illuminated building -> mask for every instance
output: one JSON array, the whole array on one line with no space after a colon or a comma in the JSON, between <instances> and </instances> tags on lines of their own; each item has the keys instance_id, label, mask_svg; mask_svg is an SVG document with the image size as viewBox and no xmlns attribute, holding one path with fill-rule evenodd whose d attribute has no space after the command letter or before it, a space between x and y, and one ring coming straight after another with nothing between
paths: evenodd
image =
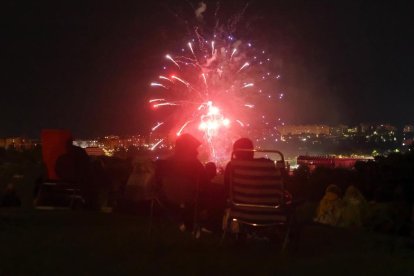
<instances>
[{"instance_id":1,"label":"illuminated building","mask_svg":"<svg viewBox=\"0 0 414 276\"><path fill-rule=\"evenodd\" d=\"M377 127L377 131L381 131L390 133L392 132L396 132L397 130L398 129L394 126L389 124L382 124L378 126Z\"/></svg>"},{"instance_id":2,"label":"illuminated building","mask_svg":"<svg viewBox=\"0 0 414 276\"><path fill-rule=\"evenodd\" d=\"M341 125L343 124L336 126L330 128L330 135L333 136L341 136L345 134L348 128L348 126L346 125Z\"/></svg>"},{"instance_id":3,"label":"illuminated building","mask_svg":"<svg viewBox=\"0 0 414 276\"><path fill-rule=\"evenodd\" d=\"M15 137L11 138L4 138L0 139L0 148L4 148L6 149L10 148L14 148L18 150L28 149L32 148L37 145L36 144L33 140L21 137Z\"/></svg>"},{"instance_id":4,"label":"illuminated building","mask_svg":"<svg viewBox=\"0 0 414 276\"><path fill-rule=\"evenodd\" d=\"M413 133L414 131L414 125L405 125L403 129L403 133Z\"/></svg>"},{"instance_id":5,"label":"illuminated building","mask_svg":"<svg viewBox=\"0 0 414 276\"><path fill-rule=\"evenodd\" d=\"M326 125L283 125L285 126L280 126L279 125L278 130L282 136L293 135L309 134L318 135L329 135L330 133L330 127Z\"/></svg>"},{"instance_id":6,"label":"illuminated building","mask_svg":"<svg viewBox=\"0 0 414 276\"><path fill-rule=\"evenodd\" d=\"M351 127L347 129L347 133L350 134L354 134L358 133L358 127Z\"/></svg>"},{"instance_id":7,"label":"illuminated building","mask_svg":"<svg viewBox=\"0 0 414 276\"><path fill-rule=\"evenodd\" d=\"M304 165L308 167L311 171L318 167L331 168L345 168L349 169L353 168L357 161L368 161L374 159L371 157L346 157L326 156L297 156L297 165Z\"/></svg>"},{"instance_id":8,"label":"illuminated building","mask_svg":"<svg viewBox=\"0 0 414 276\"><path fill-rule=\"evenodd\" d=\"M373 132L375 128L373 128L375 127L369 124L365 124L361 123L360 125L359 123L359 133L364 134L369 134Z\"/></svg>"},{"instance_id":9,"label":"illuminated building","mask_svg":"<svg viewBox=\"0 0 414 276\"><path fill-rule=\"evenodd\" d=\"M414 137L414 126L412 125L405 125L403 129L403 137L402 146L406 146L408 147L413 145Z\"/></svg>"}]
</instances>

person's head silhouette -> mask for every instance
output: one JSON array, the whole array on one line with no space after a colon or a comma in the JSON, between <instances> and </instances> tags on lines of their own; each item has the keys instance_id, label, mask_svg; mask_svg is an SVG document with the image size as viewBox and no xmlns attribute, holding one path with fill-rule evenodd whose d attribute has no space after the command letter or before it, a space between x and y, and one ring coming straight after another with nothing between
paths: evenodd
<instances>
[{"instance_id":1,"label":"person's head silhouette","mask_svg":"<svg viewBox=\"0 0 414 276\"><path fill-rule=\"evenodd\" d=\"M236 159L253 159L254 155L253 148L254 150L253 143L250 139L246 138L239 138L233 145L233 151ZM239 150L251 150L251 151L237 151Z\"/></svg>"},{"instance_id":2,"label":"person's head silhouette","mask_svg":"<svg viewBox=\"0 0 414 276\"><path fill-rule=\"evenodd\" d=\"M181 135L176 139L175 148L175 156L181 158L186 159L190 159L197 158L198 153L197 149L201 144L201 142L191 135L186 133Z\"/></svg>"},{"instance_id":3,"label":"person's head silhouette","mask_svg":"<svg viewBox=\"0 0 414 276\"><path fill-rule=\"evenodd\" d=\"M217 168L215 163L213 162L209 162L205 164L205 168L208 179L213 179L217 174Z\"/></svg>"},{"instance_id":4,"label":"person's head silhouette","mask_svg":"<svg viewBox=\"0 0 414 276\"><path fill-rule=\"evenodd\" d=\"M67 152L71 151L72 150L74 145L73 146L73 141L74 141L72 136L70 136L70 138L69 136L65 142L65 147Z\"/></svg>"}]
</instances>

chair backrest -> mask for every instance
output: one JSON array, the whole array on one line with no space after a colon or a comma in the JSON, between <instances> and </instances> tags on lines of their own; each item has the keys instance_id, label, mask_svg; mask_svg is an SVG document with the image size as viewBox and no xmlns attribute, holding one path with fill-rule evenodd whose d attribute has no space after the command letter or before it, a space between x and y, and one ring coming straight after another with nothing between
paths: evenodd
<instances>
[{"instance_id":1,"label":"chair backrest","mask_svg":"<svg viewBox=\"0 0 414 276\"><path fill-rule=\"evenodd\" d=\"M74 208L76 204L80 203L83 204L84 202L80 189L77 183L69 182L46 181L40 184L36 197L35 202L35 208L38 209L50 210L55 209L67 209Z\"/></svg>"},{"instance_id":2,"label":"chair backrest","mask_svg":"<svg viewBox=\"0 0 414 276\"><path fill-rule=\"evenodd\" d=\"M150 161L144 161L142 162L136 162L136 163L132 172L128 178L125 189L125 197L134 200L138 201L151 199L153 191L153 183L155 171L154 164Z\"/></svg>"},{"instance_id":3,"label":"chair backrest","mask_svg":"<svg viewBox=\"0 0 414 276\"><path fill-rule=\"evenodd\" d=\"M231 187L230 191L232 200L236 203L263 205L277 205L282 203L284 186L282 176L282 170L276 167L273 161L264 159L263 160L257 159L252 160L231 160L231 166L232 170L230 180Z\"/></svg>"},{"instance_id":4,"label":"chair backrest","mask_svg":"<svg viewBox=\"0 0 414 276\"><path fill-rule=\"evenodd\" d=\"M246 160L232 159L230 163L230 199L232 206L232 217L253 223L269 223L281 220L281 207L285 202L285 193L283 180L284 166L279 165L284 163L283 154L277 151L269 151L275 152L281 156L281 160L276 167L274 160L266 159L254 159ZM233 152L232 156L236 156ZM263 152L270 152L268 151L260 151Z\"/></svg>"}]
</instances>

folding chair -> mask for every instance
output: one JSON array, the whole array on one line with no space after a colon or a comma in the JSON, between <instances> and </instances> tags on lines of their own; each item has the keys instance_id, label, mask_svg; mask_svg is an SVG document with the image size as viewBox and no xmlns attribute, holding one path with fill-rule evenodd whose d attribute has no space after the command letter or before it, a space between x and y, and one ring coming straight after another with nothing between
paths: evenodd
<instances>
[{"instance_id":1,"label":"folding chair","mask_svg":"<svg viewBox=\"0 0 414 276\"><path fill-rule=\"evenodd\" d=\"M43 210L66 209L74 209L80 205L82 205L85 203L84 199L81 194L79 187L76 183L50 180L44 182L40 184L35 201L35 208Z\"/></svg>"},{"instance_id":2,"label":"folding chair","mask_svg":"<svg viewBox=\"0 0 414 276\"><path fill-rule=\"evenodd\" d=\"M244 226L250 227L253 231L257 228L272 227L284 230L282 246L283 251L288 243L293 214L292 199L289 193L285 190L284 185L285 163L283 154L279 151L273 150L243 150L234 150L229 166L230 174L229 179L230 188L229 207L225 215L223 229L223 235L222 240L224 240L231 226L238 226L241 232ZM235 159L236 153L241 151L249 152L272 153L280 156L280 160L276 162L269 159Z\"/></svg>"},{"instance_id":3,"label":"folding chair","mask_svg":"<svg viewBox=\"0 0 414 276\"><path fill-rule=\"evenodd\" d=\"M162 214L166 216L171 222L182 224L189 224L190 229L194 235L198 229L198 206L199 184L199 178L193 179L181 176L176 176L173 171L172 173L166 174L160 176L156 174L156 178L154 187L151 198L150 207L149 235L152 231L154 226L154 220L156 208L158 207Z\"/></svg>"}]
</instances>

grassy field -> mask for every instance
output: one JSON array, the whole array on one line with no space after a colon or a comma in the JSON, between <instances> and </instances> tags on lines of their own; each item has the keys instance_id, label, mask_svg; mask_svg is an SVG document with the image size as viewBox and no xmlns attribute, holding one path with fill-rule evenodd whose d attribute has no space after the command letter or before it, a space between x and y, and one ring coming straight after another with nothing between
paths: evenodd
<instances>
[{"instance_id":1,"label":"grassy field","mask_svg":"<svg viewBox=\"0 0 414 276\"><path fill-rule=\"evenodd\" d=\"M138 216L78 211L62 211L8 210L2 209L0 213L0 275L141 275L145 274L218 275L247 275L318 275L414 275L414 251L407 248L405 239L379 235L360 230L338 229L313 225L309 225L303 228L301 238L295 246L291 245L283 254L278 247L265 242L253 242L242 245L230 242L220 245L220 235L207 235L198 240L192 240L188 234L182 233L173 225L159 225L150 237L147 232L147 219Z\"/></svg>"}]
</instances>

